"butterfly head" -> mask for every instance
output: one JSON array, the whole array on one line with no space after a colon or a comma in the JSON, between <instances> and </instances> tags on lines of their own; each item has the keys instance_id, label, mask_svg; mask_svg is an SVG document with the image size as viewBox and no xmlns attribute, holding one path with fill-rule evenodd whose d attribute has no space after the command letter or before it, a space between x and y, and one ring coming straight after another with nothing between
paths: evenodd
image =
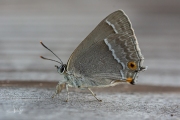
<instances>
[{"instance_id":1,"label":"butterfly head","mask_svg":"<svg viewBox=\"0 0 180 120\"><path fill-rule=\"evenodd\" d=\"M56 56L59 60L59 61L54 60L52 59L46 58L42 56L39 56L43 59L48 60L56 62L60 64L59 66L55 65L56 69L57 67L57 72L61 74L64 74L66 71L67 65L65 64L63 64L62 60L51 50L41 42L40 42L43 47L44 47Z\"/></svg>"},{"instance_id":2,"label":"butterfly head","mask_svg":"<svg viewBox=\"0 0 180 120\"><path fill-rule=\"evenodd\" d=\"M61 74L67 73L66 72L67 65L65 64L63 64L59 66L55 65L56 69L57 67L57 72Z\"/></svg>"}]
</instances>

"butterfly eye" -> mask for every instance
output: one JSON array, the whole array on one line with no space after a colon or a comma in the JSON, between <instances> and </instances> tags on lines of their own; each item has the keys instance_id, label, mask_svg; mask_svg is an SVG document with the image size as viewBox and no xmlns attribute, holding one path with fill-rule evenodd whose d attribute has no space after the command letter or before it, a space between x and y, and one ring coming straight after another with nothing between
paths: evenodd
<instances>
[{"instance_id":1,"label":"butterfly eye","mask_svg":"<svg viewBox=\"0 0 180 120\"><path fill-rule=\"evenodd\" d=\"M66 66L67 68L66 64L63 64L60 68L60 73L62 73L63 74L66 70Z\"/></svg>"},{"instance_id":2,"label":"butterfly eye","mask_svg":"<svg viewBox=\"0 0 180 120\"><path fill-rule=\"evenodd\" d=\"M136 70L137 68L137 66L135 62L131 61L129 62L128 63L128 68L131 70Z\"/></svg>"},{"instance_id":3,"label":"butterfly eye","mask_svg":"<svg viewBox=\"0 0 180 120\"><path fill-rule=\"evenodd\" d=\"M60 69L60 72L63 73L65 68L64 67L63 65Z\"/></svg>"}]
</instances>

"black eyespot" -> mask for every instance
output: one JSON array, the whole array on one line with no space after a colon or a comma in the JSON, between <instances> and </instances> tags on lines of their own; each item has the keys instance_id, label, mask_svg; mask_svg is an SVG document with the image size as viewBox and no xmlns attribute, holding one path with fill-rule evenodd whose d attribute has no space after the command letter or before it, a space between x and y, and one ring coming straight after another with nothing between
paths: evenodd
<instances>
[{"instance_id":1,"label":"black eyespot","mask_svg":"<svg viewBox=\"0 0 180 120\"><path fill-rule=\"evenodd\" d=\"M131 63L130 65L133 69L135 66L135 65Z\"/></svg>"}]
</instances>

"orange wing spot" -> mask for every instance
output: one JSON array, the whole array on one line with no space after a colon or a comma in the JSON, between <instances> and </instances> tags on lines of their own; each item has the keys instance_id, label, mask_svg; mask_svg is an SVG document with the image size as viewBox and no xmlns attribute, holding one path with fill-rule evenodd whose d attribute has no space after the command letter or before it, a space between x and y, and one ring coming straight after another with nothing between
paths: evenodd
<instances>
[{"instance_id":1,"label":"orange wing spot","mask_svg":"<svg viewBox=\"0 0 180 120\"><path fill-rule=\"evenodd\" d=\"M132 70L136 70L137 68L137 66L135 62L131 61L129 62L128 63L128 68Z\"/></svg>"},{"instance_id":2,"label":"orange wing spot","mask_svg":"<svg viewBox=\"0 0 180 120\"><path fill-rule=\"evenodd\" d=\"M127 78L126 81L127 82L131 83L133 79L131 78Z\"/></svg>"}]
</instances>

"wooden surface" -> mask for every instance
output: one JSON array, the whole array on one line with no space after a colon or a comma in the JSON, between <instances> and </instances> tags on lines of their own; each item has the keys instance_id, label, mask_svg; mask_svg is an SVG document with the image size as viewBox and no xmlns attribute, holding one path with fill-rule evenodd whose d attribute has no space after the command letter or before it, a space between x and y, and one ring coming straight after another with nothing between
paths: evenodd
<instances>
[{"instance_id":1,"label":"wooden surface","mask_svg":"<svg viewBox=\"0 0 180 120\"><path fill-rule=\"evenodd\" d=\"M66 63L70 55L78 45L95 27L101 20L109 14L118 9L123 9L130 19L140 45L140 47L145 58L144 66L149 66L148 70L139 75L139 84L161 85L168 86L180 86L180 75L179 77L180 69L179 65L180 63L180 39L180 15L179 17L180 9L180 0L165 1L163 0L156 1L156 0L147 1L149 0L136 0L136 2L132 2L124 0L116 1L114 0L110 1L106 0L102 1L86 1L76 0L78 1L54 0L51 2L47 0L39 0L35 1L21 0L9 1L11 0L1 0L0 3L0 81L8 80L12 81L16 80L21 81L57 81L64 78L59 75L54 67L56 63L48 61L44 61L38 57L41 55L54 59L56 58L39 44L39 41L42 41L50 48Z\"/></svg>"}]
</instances>

